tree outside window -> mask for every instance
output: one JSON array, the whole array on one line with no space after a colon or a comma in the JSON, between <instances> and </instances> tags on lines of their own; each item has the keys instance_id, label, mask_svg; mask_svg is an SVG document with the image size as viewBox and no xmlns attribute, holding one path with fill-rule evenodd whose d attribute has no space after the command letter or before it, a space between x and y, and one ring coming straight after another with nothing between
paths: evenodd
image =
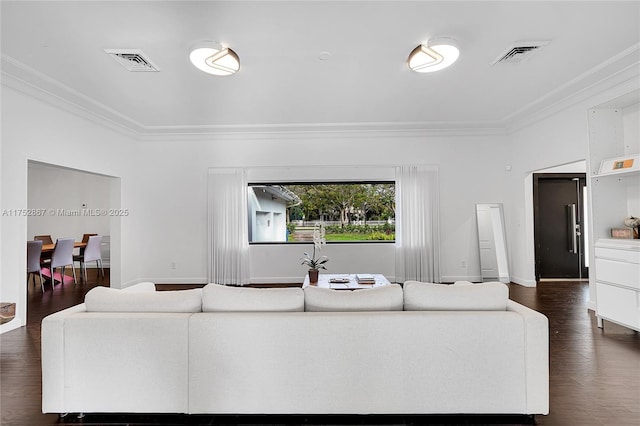
<instances>
[{"instance_id":1,"label":"tree outside window","mask_svg":"<svg viewBox=\"0 0 640 426\"><path fill-rule=\"evenodd\" d=\"M328 242L374 242L395 240L395 182L364 182L322 183L305 183L249 184L249 242L307 242L311 239L314 222L323 221L326 227L326 238ZM274 229L275 221L279 217L278 227ZM280 219L286 219L286 223Z\"/></svg>"}]
</instances>

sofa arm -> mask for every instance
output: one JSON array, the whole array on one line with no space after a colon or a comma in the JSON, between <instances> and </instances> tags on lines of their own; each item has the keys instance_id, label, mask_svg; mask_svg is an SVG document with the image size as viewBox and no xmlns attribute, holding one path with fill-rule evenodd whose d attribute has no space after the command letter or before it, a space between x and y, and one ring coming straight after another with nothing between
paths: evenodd
<instances>
[{"instance_id":1,"label":"sofa arm","mask_svg":"<svg viewBox=\"0 0 640 426\"><path fill-rule=\"evenodd\" d=\"M65 411L63 397L65 393L64 344L64 324L66 319L76 313L86 312L86 305L82 303L49 315L42 320L41 331L41 353L42 375L42 413L59 413ZM127 292L156 292L155 284L151 282L143 282L121 289Z\"/></svg>"},{"instance_id":2,"label":"sofa arm","mask_svg":"<svg viewBox=\"0 0 640 426\"><path fill-rule=\"evenodd\" d=\"M76 313L86 311L84 303L82 303L47 316L42 320L41 329L41 353L42 375L42 409L43 413L55 412L59 413L63 411L64 379L64 319Z\"/></svg>"},{"instance_id":3,"label":"sofa arm","mask_svg":"<svg viewBox=\"0 0 640 426\"><path fill-rule=\"evenodd\" d=\"M513 301L509 300L507 304L507 310L517 313L522 316L524 322L525 332L525 350L527 403L528 413L543 414L548 414L549 410L549 329L547 317L541 313Z\"/></svg>"}]
</instances>

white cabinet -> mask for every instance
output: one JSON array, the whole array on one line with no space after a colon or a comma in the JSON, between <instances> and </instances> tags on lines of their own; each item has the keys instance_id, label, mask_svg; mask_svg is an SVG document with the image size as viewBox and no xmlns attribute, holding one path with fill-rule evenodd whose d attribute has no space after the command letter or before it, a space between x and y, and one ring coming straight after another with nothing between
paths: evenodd
<instances>
[{"instance_id":1,"label":"white cabinet","mask_svg":"<svg viewBox=\"0 0 640 426\"><path fill-rule=\"evenodd\" d=\"M602 328L602 319L606 319L633 329L640 331L640 240L623 240L601 239L595 245L595 278L598 326Z\"/></svg>"},{"instance_id":2,"label":"white cabinet","mask_svg":"<svg viewBox=\"0 0 640 426\"><path fill-rule=\"evenodd\" d=\"M598 326L602 327L603 318L640 331L640 240L611 239L611 229L624 227L624 218L630 216L640 216L640 172L634 167L611 170L613 167L601 167L612 163L612 159L629 158L637 159L640 149L640 91L636 90L597 108L589 109L589 157L588 162L589 222L590 262L590 291L591 299L595 304Z\"/></svg>"}]
</instances>

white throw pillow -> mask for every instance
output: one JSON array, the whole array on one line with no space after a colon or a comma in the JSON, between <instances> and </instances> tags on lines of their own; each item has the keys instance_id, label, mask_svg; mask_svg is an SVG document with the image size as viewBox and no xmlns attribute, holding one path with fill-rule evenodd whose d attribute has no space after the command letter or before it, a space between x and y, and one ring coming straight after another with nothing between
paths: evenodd
<instances>
[{"instance_id":1,"label":"white throw pillow","mask_svg":"<svg viewBox=\"0 0 640 426\"><path fill-rule=\"evenodd\" d=\"M283 288L257 288L229 286L210 283L203 288L203 303L202 308L204 312L281 312L298 311L300 312L304 310L304 294L301 288L297 287Z\"/></svg>"},{"instance_id":2,"label":"white throw pillow","mask_svg":"<svg viewBox=\"0 0 640 426\"><path fill-rule=\"evenodd\" d=\"M202 309L202 288L194 289L170 291L129 291L98 286L90 290L85 297L85 304L87 312L164 312L181 313L200 312Z\"/></svg>"},{"instance_id":3,"label":"white throw pillow","mask_svg":"<svg viewBox=\"0 0 640 426\"><path fill-rule=\"evenodd\" d=\"M392 284L367 289L349 290L338 290L309 286L304 288L305 307L305 311L320 311L327 312L350 311L401 311L403 307L403 297L401 285L396 284Z\"/></svg>"},{"instance_id":4,"label":"white throw pillow","mask_svg":"<svg viewBox=\"0 0 640 426\"><path fill-rule=\"evenodd\" d=\"M506 310L509 292L507 285L500 282L490 282L467 285L452 285L428 283L415 281L406 281L403 288L404 298L404 310L408 311L423 310Z\"/></svg>"}]
</instances>

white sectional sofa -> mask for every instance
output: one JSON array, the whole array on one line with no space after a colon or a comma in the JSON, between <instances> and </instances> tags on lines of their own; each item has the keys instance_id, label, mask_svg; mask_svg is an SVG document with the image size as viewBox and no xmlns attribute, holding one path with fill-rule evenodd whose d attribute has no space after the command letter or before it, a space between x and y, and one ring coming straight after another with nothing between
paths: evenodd
<instances>
[{"instance_id":1,"label":"white sectional sofa","mask_svg":"<svg viewBox=\"0 0 640 426\"><path fill-rule=\"evenodd\" d=\"M144 283L122 290L97 287L88 292L84 303L48 316L42 321L42 408L44 413L89 412L103 413L276 414L548 414L548 322L545 316L508 299L508 289L503 283L449 285L409 282L397 285L354 291L338 291L313 287L260 289L232 287L210 284L201 289L156 292L153 283Z\"/></svg>"}]
</instances>

